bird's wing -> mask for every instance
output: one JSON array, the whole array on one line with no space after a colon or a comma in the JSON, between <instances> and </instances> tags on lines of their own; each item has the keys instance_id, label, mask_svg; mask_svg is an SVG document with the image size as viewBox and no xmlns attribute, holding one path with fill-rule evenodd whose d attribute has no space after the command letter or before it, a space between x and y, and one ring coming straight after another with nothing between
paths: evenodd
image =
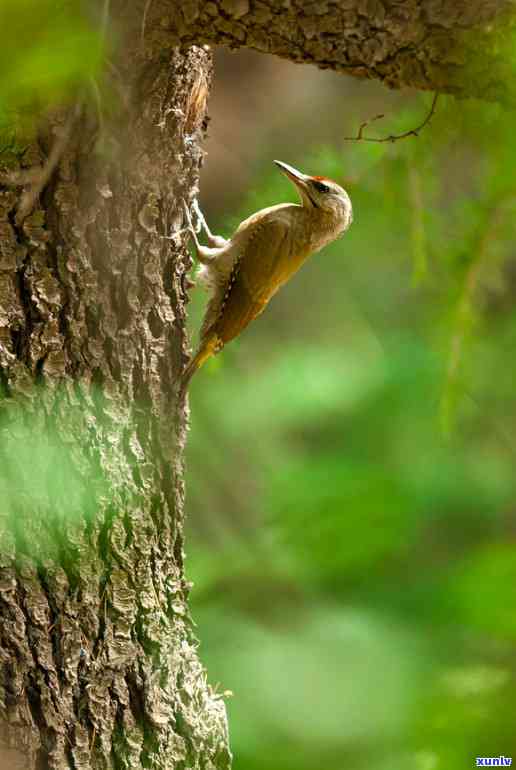
<instances>
[{"instance_id":1,"label":"bird's wing","mask_svg":"<svg viewBox=\"0 0 516 770\"><path fill-rule=\"evenodd\" d=\"M255 318L264 310L276 287L273 279L277 266L288 253L289 231L287 223L278 216L273 219L257 223L245 244L239 258L235 263L223 296L217 318L211 326L210 331L216 334L222 346L235 337Z\"/></svg>"}]
</instances>

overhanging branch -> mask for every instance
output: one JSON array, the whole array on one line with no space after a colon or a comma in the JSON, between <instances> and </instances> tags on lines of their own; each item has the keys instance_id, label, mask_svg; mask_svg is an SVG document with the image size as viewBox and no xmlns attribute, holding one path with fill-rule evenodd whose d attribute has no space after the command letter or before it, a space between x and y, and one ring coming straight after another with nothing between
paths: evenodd
<instances>
[{"instance_id":1,"label":"overhanging branch","mask_svg":"<svg viewBox=\"0 0 516 770\"><path fill-rule=\"evenodd\" d=\"M295 62L310 63L359 77L377 79L392 87L410 86L415 88L516 103L516 89L510 54L514 47L516 14L511 0L407 0L387 3L381 0L183 0L154 0L146 6L146 45L161 47L182 44L214 44L236 48L245 47L277 55Z\"/></svg>"}]
</instances>

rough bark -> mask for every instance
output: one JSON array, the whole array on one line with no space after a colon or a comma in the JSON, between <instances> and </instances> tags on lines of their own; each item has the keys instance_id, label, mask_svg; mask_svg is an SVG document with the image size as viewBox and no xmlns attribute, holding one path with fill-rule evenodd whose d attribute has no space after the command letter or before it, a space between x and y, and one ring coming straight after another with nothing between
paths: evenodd
<instances>
[{"instance_id":1,"label":"rough bark","mask_svg":"<svg viewBox=\"0 0 516 770\"><path fill-rule=\"evenodd\" d=\"M513 69L516 14L512 0L181 0L153 0L148 29L161 38L168 32L169 43L186 42L223 44L231 48L248 47L299 62L306 62L359 77L379 79L391 87L410 86L416 88L516 103Z\"/></svg>"},{"instance_id":2,"label":"rough bark","mask_svg":"<svg viewBox=\"0 0 516 770\"><path fill-rule=\"evenodd\" d=\"M185 246L181 201L196 190L211 60L204 49L157 51L141 46L140 16L122 46L125 52L109 69L111 74L96 108L85 95L60 162L32 212L23 222L18 215L22 189L0 187L0 740L0 765L34 770L76 768L226 768L230 764L224 703L211 692L197 654L187 607L188 586L183 573L183 453L186 413L177 400L178 378L186 359L185 316L185 271L190 261ZM35 142L18 156L18 169L44 163L69 117L63 110L54 116Z\"/></svg>"}]
</instances>

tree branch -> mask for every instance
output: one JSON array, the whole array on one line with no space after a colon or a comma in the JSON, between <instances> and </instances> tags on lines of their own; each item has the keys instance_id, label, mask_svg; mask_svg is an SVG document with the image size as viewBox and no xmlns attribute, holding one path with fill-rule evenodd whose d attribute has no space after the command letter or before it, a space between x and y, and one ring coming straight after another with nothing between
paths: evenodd
<instances>
[{"instance_id":1,"label":"tree branch","mask_svg":"<svg viewBox=\"0 0 516 770\"><path fill-rule=\"evenodd\" d=\"M0 176L0 185L8 187L17 187L29 185L28 189L23 192L17 209L16 218L17 224L21 224L31 212L37 199L44 188L48 183L64 152L70 138L73 126L80 112L83 101L79 101L70 112L64 125L55 140L50 153L44 165L14 172Z\"/></svg>"},{"instance_id":2,"label":"tree branch","mask_svg":"<svg viewBox=\"0 0 516 770\"><path fill-rule=\"evenodd\" d=\"M363 134L364 129L373 122L385 117L382 113L364 122L360 125L358 133L356 137L344 137L344 141L360 141L380 143L390 142L393 143L399 140L412 136L419 137L419 132L428 124L434 114L439 94L435 92L430 109L430 110L421 124L414 128L397 135L392 134L386 137L381 138L375 137L364 137Z\"/></svg>"},{"instance_id":3,"label":"tree branch","mask_svg":"<svg viewBox=\"0 0 516 770\"><path fill-rule=\"evenodd\" d=\"M146 5L146 43L153 45L203 44L210 43L236 48L245 47L280 56L296 62L304 62L363 78L377 79L391 87L410 87L516 103L516 84L511 72L510 57L514 44L512 29L516 13L511 0L456 0L452 3L434 0L405 0L401 3L386 3L381 0L259 0L181 0L154 0Z\"/></svg>"}]
</instances>

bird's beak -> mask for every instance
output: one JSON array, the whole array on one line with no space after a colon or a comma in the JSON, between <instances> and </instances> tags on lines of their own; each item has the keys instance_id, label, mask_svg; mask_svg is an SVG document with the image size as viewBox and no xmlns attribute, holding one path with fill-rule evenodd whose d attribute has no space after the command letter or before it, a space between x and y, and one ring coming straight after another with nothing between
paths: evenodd
<instances>
[{"instance_id":1,"label":"bird's beak","mask_svg":"<svg viewBox=\"0 0 516 770\"><path fill-rule=\"evenodd\" d=\"M297 185L306 188L307 182L309 177L291 166L285 163L278 160L274 160L274 162L286 176L290 179Z\"/></svg>"},{"instance_id":2,"label":"bird's beak","mask_svg":"<svg viewBox=\"0 0 516 770\"><path fill-rule=\"evenodd\" d=\"M280 169L298 188L303 200L310 203L311 205L315 205L310 195L308 183L310 181L311 177L299 171L293 167L285 163L275 159L274 162Z\"/></svg>"}]
</instances>

